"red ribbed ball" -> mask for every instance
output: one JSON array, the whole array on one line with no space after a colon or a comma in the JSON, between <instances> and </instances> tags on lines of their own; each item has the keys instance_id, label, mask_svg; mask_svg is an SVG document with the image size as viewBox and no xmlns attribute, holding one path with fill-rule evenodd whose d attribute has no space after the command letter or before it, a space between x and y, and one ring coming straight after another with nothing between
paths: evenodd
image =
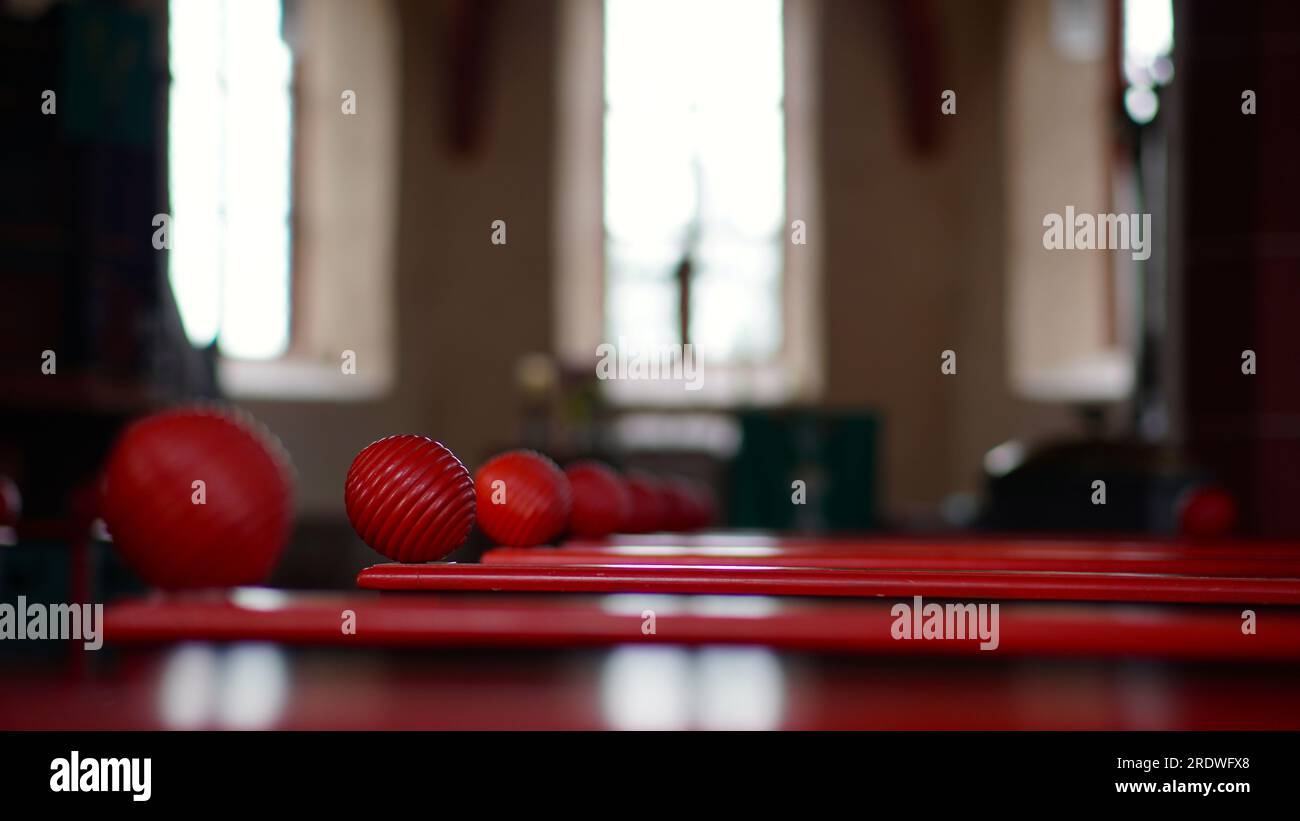
<instances>
[{"instance_id":1,"label":"red ribbed ball","mask_svg":"<svg viewBox=\"0 0 1300 821\"><path fill-rule=\"evenodd\" d=\"M353 528L367 545L381 554L399 562L416 563L441 559L464 543L474 522L475 506L473 484L467 469L446 446L427 437L418 435L394 435L371 443L356 456L347 474L345 486L345 508Z\"/></svg>"},{"instance_id":2,"label":"red ribbed ball","mask_svg":"<svg viewBox=\"0 0 1300 821\"><path fill-rule=\"evenodd\" d=\"M600 538L620 530L631 511L631 495L623 479L611 468L603 463L591 459L570 464L565 471L572 490L573 504L569 522L569 530L575 536L586 538Z\"/></svg>"},{"instance_id":3,"label":"red ribbed ball","mask_svg":"<svg viewBox=\"0 0 1300 821\"><path fill-rule=\"evenodd\" d=\"M556 464L546 456L532 451L516 450L496 456L480 468L475 478L479 525L486 535L498 544L519 547L533 546L551 541L563 531L568 523L572 507L572 494L568 479Z\"/></svg>"},{"instance_id":4,"label":"red ribbed ball","mask_svg":"<svg viewBox=\"0 0 1300 821\"><path fill-rule=\"evenodd\" d=\"M687 530L698 530L710 526L717 517L717 502L712 490L708 485L693 479L681 479L675 481L681 500L685 504L687 513Z\"/></svg>"},{"instance_id":5,"label":"red ribbed ball","mask_svg":"<svg viewBox=\"0 0 1300 821\"><path fill-rule=\"evenodd\" d=\"M697 528L698 510L692 490L684 480L670 479L663 483L661 491L661 501L665 514L663 529L673 532L685 532Z\"/></svg>"},{"instance_id":6,"label":"red ribbed ball","mask_svg":"<svg viewBox=\"0 0 1300 821\"><path fill-rule=\"evenodd\" d=\"M108 457L101 490L102 514L120 556L147 584L167 589L233 586L263 582L269 576L289 537L292 515L292 473L287 454L271 434L245 414L206 407L160 412L132 423L121 434Z\"/></svg>"},{"instance_id":7,"label":"red ribbed ball","mask_svg":"<svg viewBox=\"0 0 1300 821\"><path fill-rule=\"evenodd\" d=\"M664 530L669 512L666 508L662 487L660 482L644 474L631 474L626 478L632 504L632 513L624 523L623 532L634 534L649 533Z\"/></svg>"}]
</instances>

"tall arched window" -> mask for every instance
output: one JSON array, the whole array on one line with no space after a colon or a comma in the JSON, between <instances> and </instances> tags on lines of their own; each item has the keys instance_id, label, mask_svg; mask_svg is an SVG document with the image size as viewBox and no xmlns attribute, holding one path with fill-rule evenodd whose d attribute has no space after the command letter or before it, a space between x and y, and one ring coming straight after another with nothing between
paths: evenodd
<instances>
[{"instance_id":1,"label":"tall arched window","mask_svg":"<svg viewBox=\"0 0 1300 821\"><path fill-rule=\"evenodd\" d=\"M558 154L561 202L557 211L557 347L562 357L580 368L589 363L598 342L640 348L691 342L708 372L702 391L685 394L645 381L608 381L601 386L616 403L653 404L764 402L816 397L821 381L817 232L814 78L815 2L784 0L569 0L564 4Z\"/></svg>"},{"instance_id":2,"label":"tall arched window","mask_svg":"<svg viewBox=\"0 0 1300 821\"><path fill-rule=\"evenodd\" d=\"M317 0L291 4L281 0L174 0L170 3L169 194L175 232L169 256L169 276L187 335L196 346L218 341L218 381L237 398L338 400L371 398L387 391L396 372L393 298L399 117L398 55L401 51L396 5L388 0ZM355 360L355 373L343 374L340 362Z\"/></svg>"},{"instance_id":3,"label":"tall arched window","mask_svg":"<svg viewBox=\"0 0 1300 821\"><path fill-rule=\"evenodd\" d=\"M282 0L216 0L200 2L170 2L169 198L174 232L168 270L187 335L194 344L206 345L217 339L223 355L252 359L271 359L284 353L290 342L290 230L292 143L292 58L282 35Z\"/></svg>"},{"instance_id":4,"label":"tall arched window","mask_svg":"<svg viewBox=\"0 0 1300 821\"><path fill-rule=\"evenodd\" d=\"M630 337L642 344L694 343L703 355L717 362L759 362L771 359L782 344L781 282L785 213L783 30L781 0L720 0L647 3L636 0L607 0L605 20L605 147L606 327L610 338Z\"/></svg>"}]
</instances>

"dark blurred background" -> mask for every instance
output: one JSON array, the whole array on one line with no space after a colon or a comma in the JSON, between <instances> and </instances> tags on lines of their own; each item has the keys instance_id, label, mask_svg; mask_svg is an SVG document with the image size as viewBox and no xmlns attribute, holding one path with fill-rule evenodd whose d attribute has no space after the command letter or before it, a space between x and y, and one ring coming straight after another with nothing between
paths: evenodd
<instances>
[{"instance_id":1,"label":"dark blurred background","mask_svg":"<svg viewBox=\"0 0 1300 821\"><path fill-rule=\"evenodd\" d=\"M716 488L728 527L802 532L969 528L1173 534L1188 490L1218 484L1236 499L1235 533L1300 536L1300 269L1300 4L1285 0L1234 3L1145 0L740 0L701 2L618 0L145 0L106 2L0 2L0 471L20 488L25 506L16 541L57 543L90 497L98 465L126 419L175 402L220 397L245 407L282 439L297 467L297 534L276 581L289 586L345 586L374 556L352 534L343 512L342 480L357 450L384 434L418 431L447 443L472 469L505 447L538 447L562 462L593 454L626 468L699 478ZM1150 252L1045 250L1042 218L1070 207L1081 213L1151 214ZM702 356L702 389L678 381L599 381L599 344L629 348L692 343ZM1107 506L1090 504L1092 481L1108 481ZM793 483L804 482L807 504L791 504Z\"/></svg>"}]
</instances>

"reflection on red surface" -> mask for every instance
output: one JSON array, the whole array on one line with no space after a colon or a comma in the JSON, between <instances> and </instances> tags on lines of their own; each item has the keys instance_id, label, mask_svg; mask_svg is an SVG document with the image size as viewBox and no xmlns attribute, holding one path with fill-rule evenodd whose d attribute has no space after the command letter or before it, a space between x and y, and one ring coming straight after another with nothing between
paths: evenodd
<instances>
[{"instance_id":1,"label":"reflection on red surface","mask_svg":"<svg viewBox=\"0 0 1300 821\"><path fill-rule=\"evenodd\" d=\"M1300 554L1300 540L1216 537L1194 538L1137 533L1077 534L962 530L933 533L914 531L874 531L857 534L817 535L788 535L769 532L727 530L692 533L617 534L603 539L570 539L558 548L579 550L647 546L683 548L730 547L811 548L852 552L867 550L904 550L920 554L936 551L959 551L996 554L1003 551L1026 550L1044 552L1077 550L1110 552L1168 550L1197 554L1238 555L1250 554L1295 557Z\"/></svg>"},{"instance_id":2,"label":"reflection on red surface","mask_svg":"<svg viewBox=\"0 0 1300 821\"><path fill-rule=\"evenodd\" d=\"M834 600L733 596L666 596L662 595L556 596L417 594L383 596L361 593L281 595L277 604L259 600L252 607L245 594L234 597L180 594L122 602L105 611L105 641L111 645L188 641L260 641L364 647L400 646L542 648L650 644L751 644L786 649L892 656L1063 657L1111 657L1198 660L1266 660L1300 662L1300 611L1288 608L1255 608L1259 632L1244 635L1240 608L1225 607L1007 602L999 605L1000 641L996 651L981 650L979 638L937 641L893 639L894 600ZM355 634L340 629L344 612L355 614ZM655 613L655 631L644 631L646 611Z\"/></svg>"},{"instance_id":3,"label":"reflection on red surface","mask_svg":"<svg viewBox=\"0 0 1300 821\"><path fill-rule=\"evenodd\" d=\"M164 655L157 688L159 719L168 729L200 729L211 727L246 730L264 729L275 726L281 721L290 693L287 653L276 645L261 643L238 643L226 648L198 643L185 643L172 648Z\"/></svg>"},{"instance_id":4,"label":"reflection on red surface","mask_svg":"<svg viewBox=\"0 0 1300 821\"><path fill-rule=\"evenodd\" d=\"M1242 595L1239 576L1283 592L1295 590L1295 544L1154 541L857 539L825 542L727 535L637 544L571 545L535 553L562 576L575 570L564 562L604 556L610 595L496 592L295 594L265 589L155 596L117 603L105 610L105 650L74 655L78 664L0 665L0 728L461 729L1300 729L1300 607L1248 605L1258 630L1243 633L1243 605L999 600L971 580L1055 579L1054 598L1095 596L1083 583L1130 585L1130 591L1187 575L1135 575L1117 570L1198 569L1193 583ZM661 572L667 565L691 578L723 557L739 566L750 558L835 579L851 578L812 562L879 562L870 569L909 595L839 597L736 595L705 573L695 594L634 593L637 571ZM978 640L895 640L893 605L915 593L940 602L944 590L959 601L988 600L1001 608L997 650L980 650ZM474 572L480 581L501 573L499 550ZM514 570L537 574L530 555ZM345 612L353 615L355 632L343 630Z\"/></svg>"},{"instance_id":5,"label":"reflection on red surface","mask_svg":"<svg viewBox=\"0 0 1300 821\"><path fill-rule=\"evenodd\" d=\"M1293 665L1197 665L1119 661L1018 660L989 663L956 659L909 660L813 655L748 648L749 655L718 656L716 647L628 646L603 650L505 653L324 648L281 648L283 671L256 664L244 667L242 691L255 694L260 682L285 687L283 700L256 725L269 729L580 729L667 728L904 729L1300 729L1300 667ZM85 680L69 679L54 671L6 672L0 683L0 727L8 729L139 729L251 727L213 699L180 722L166 700L167 681L181 647L131 650ZM207 679L190 684L215 694L241 645L198 645L214 655Z\"/></svg>"},{"instance_id":6,"label":"reflection on red surface","mask_svg":"<svg viewBox=\"0 0 1300 821\"><path fill-rule=\"evenodd\" d=\"M1219 603L1300 605L1300 578L1203 577L1150 574L1041 571L914 571L768 566L641 564L575 565L527 564L523 565L434 563L417 565L389 563L366 568L358 576L359 588L391 591L493 591L575 593L612 593L751 594L793 596L906 598L915 595L961 599L1055 601Z\"/></svg>"},{"instance_id":7,"label":"reflection on red surface","mask_svg":"<svg viewBox=\"0 0 1300 821\"><path fill-rule=\"evenodd\" d=\"M977 571L1060 571L1102 573L1110 572L1212 576L1300 578L1300 545L1244 543L1221 545L1177 545L1166 543L1121 543L1025 541L962 546L960 542L931 544L917 541L810 541L776 544L761 540L735 544L689 543L695 540L682 536L675 544L571 542L554 549L494 548L482 556L483 564L546 565L644 564L812 567L851 569Z\"/></svg>"}]
</instances>

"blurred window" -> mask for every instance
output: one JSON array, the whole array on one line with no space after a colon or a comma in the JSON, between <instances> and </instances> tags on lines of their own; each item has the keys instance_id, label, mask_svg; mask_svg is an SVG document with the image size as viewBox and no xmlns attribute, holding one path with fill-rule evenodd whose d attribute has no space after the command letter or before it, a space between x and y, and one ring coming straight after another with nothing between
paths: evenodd
<instances>
[{"instance_id":1,"label":"blurred window","mask_svg":"<svg viewBox=\"0 0 1300 821\"><path fill-rule=\"evenodd\" d=\"M1123 7L1123 70L1127 86L1125 93L1125 109L1134 122L1145 125L1155 118L1159 108L1157 89L1169 83L1173 74L1172 50L1173 46L1173 13L1170 0L1125 0Z\"/></svg>"},{"instance_id":2,"label":"blurred window","mask_svg":"<svg viewBox=\"0 0 1300 821\"><path fill-rule=\"evenodd\" d=\"M784 257L786 192L783 8L781 0L605 0L604 161L605 334L610 341L646 346L692 342L705 362L734 364L770 362L783 346L782 270Z\"/></svg>"},{"instance_id":3,"label":"blurred window","mask_svg":"<svg viewBox=\"0 0 1300 821\"><path fill-rule=\"evenodd\" d=\"M282 35L282 0L171 0L170 8L169 196L173 223L169 275L187 335L196 346L217 341L223 355L246 359L272 359L286 352L290 342L291 271L292 57Z\"/></svg>"}]
</instances>

